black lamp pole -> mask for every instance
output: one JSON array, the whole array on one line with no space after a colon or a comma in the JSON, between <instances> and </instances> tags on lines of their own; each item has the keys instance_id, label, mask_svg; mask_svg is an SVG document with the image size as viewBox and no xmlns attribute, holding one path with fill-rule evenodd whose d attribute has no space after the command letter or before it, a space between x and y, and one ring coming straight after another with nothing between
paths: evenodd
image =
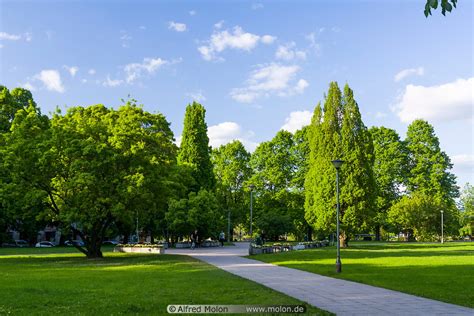
<instances>
[{"instance_id":1,"label":"black lamp pole","mask_svg":"<svg viewBox=\"0 0 474 316\"><path fill-rule=\"evenodd\" d=\"M336 273L340 273L342 269L342 264L340 258L340 237L339 239L340 233L340 212L339 191L339 170L342 165L344 161L338 159L332 161L333 164L336 169L336 187L337 209L337 216L336 238L337 248L336 269Z\"/></svg>"}]
</instances>

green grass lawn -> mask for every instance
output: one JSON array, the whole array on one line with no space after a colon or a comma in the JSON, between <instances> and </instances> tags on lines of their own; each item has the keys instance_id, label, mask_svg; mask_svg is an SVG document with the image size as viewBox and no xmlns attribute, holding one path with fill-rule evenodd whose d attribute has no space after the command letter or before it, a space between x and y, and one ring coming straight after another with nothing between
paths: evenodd
<instances>
[{"instance_id":1,"label":"green grass lawn","mask_svg":"<svg viewBox=\"0 0 474 316\"><path fill-rule=\"evenodd\" d=\"M335 274L335 268L336 248L332 247L282 253L257 255L251 258L274 264L307 271L327 276L350 280L447 302L470 307L474 307L474 243L423 244L417 243L366 243L361 242L350 244L350 248L341 250L342 274Z\"/></svg>"},{"instance_id":2,"label":"green grass lawn","mask_svg":"<svg viewBox=\"0 0 474 316\"><path fill-rule=\"evenodd\" d=\"M253 282L243 279L187 256L165 255L144 255L112 253L110 247L105 249L105 259L88 260L73 248L58 247L49 249L44 248L36 249L0 248L0 315L8 314L15 315L49 314L72 315L109 315L138 314L159 315L166 314L167 304L250 304L261 305L284 304L303 304L297 300ZM325 315L329 314L312 307L307 310L312 314Z\"/></svg>"}]
</instances>

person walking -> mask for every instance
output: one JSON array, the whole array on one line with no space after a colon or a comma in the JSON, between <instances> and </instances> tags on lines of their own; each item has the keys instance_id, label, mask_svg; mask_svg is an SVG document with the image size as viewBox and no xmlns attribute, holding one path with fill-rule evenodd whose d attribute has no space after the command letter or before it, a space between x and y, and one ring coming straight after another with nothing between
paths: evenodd
<instances>
[{"instance_id":1,"label":"person walking","mask_svg":"<svg viewBox=\"0 0 474 316\"><path fill-rule=\"evenodd\" d=\"M198 231L196 230L192 233L191 234L191 249L195 249L196 246L198 242Z\"/></svg>"},{"instance_id":2,"label":"person walking","mask_svg":"<svg viewBox=\"0 0 474 316\"><path fill-rule=\"evenodd\" d=\"M221 233L219 235L219 240L222 248L224 246L225 238L225 234L222 230Z\"/></svg>"}]
</instances>

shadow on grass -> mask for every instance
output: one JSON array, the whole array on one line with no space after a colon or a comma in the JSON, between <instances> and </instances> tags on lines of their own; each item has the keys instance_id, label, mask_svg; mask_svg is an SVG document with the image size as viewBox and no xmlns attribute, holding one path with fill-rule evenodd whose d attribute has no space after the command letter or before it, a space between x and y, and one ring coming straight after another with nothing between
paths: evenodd
<instances>
[{"instance_id":1,"label":"shadow on grass","mask_svg":"<svg viewBox=\"0 0 474 316\"><path fill-rule=\"evenodd\" d=\"M90 260L80 256L63 256L59 254L55 256L34 257L0 258L0 313L24 315L42 315L50 313L93 315L120 315L124 314L157 315L166 314L166 305L171 304L276 304L301 304L301 302L269 289L263 286L230 274L198 260L187 256L169 255L111 254L102 259ZM310 307L309 312L315 315L328 315L318 309Z\"/></svg>"},{"instance_id":2,"label":"shadow on grass","mask_svg":"<svg viewBox=\"0 0 474 316\"><path fill-rule=\"evenodd\" d=\"M466 249L444 249L441 251L437 249L429 250L413 250L413 248L401 248L391 249L366 246L367 247L351 247L341 249L341 256L352 259L364 259L368 258L377 259L390 258L394 259L399 258L411 258L446 257L470 257L474 256L474 250ZM273 254L264 254L253 256L247 256L250 258L268 262L276 263L293 259L300 260L330 259L335 257L336 247L329 247L327 248L312 249L300 251L285 252Z\"/></svg>"},{"instance_id":3,"label":"shadow on grass","mask_svg":"<svg viewBox=\"0 0 474 316\"><path fill-rule=\"evenodd\" d=\"M437 250L448 251L453 250L449 248L467 248L474 251L474 243L466 243L462 242L456 243L447 243L443 244L437 243L422 243L414 242L392 243L384 243L376 244L372 243L368 244L364 244L363 242L358 242L353 244L349 243L348 249L380 250L408 250L419 249L436 248Z\"/></svg>"},{"instance_id":4,"label":"shadow on grass","mask_svg":"<svg viewBox=\"0 0 474 316\"><path fill-rule=\"evenodd\" d=\"M360 264L352 262L346 263L342 259L342 274L335 273L335 264L320 263L304 261L296 262L286 262L281 265L314 273L371 285L399 291L406 293L473 308L474 306L474 292L472 286L474 283L474 265L464 264L445 266L438 265L428 266L414 266L410 265L402 266L385 266L366 264Z\"/></svg>"}]
</instances>

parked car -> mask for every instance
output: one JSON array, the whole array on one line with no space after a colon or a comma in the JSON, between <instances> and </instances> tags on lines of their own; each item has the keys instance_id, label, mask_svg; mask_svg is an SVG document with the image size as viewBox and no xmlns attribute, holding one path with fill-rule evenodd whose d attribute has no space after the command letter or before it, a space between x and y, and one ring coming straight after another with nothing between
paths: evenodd
<instances>
[{"instance_id":1,"label":"parked car","mask_svg":"<svg viewBox=\"0 0 474 316\"><path fill-rule=\"evenodd\" d=\"M79 240L68 240L63 244L66 246L74 246L76 245L81 247L84 246L84 242Z\"/></svg>"},{"instance_id":2,"label":"parked car","mask_svg":"<svg viewBox=\"0 0 474 316\"><path fill-rule=\"evenodd\" d=\"M52 247L56 246L51 242L47 241L42 241L37 243L36 243L35 247L39 248L44 247Z\"/></svg>"},{"instance_id":3,"label":"parked car","mask_svg":"<svg viewBox=\"0 0 474 316\"><path fill-rule=\"evenodd\" d=\"M102 245L118 245L119 243L119 242L112 240L106 240L108 241L104 241L103 240Z\"/></svg>"}]
</instances>

